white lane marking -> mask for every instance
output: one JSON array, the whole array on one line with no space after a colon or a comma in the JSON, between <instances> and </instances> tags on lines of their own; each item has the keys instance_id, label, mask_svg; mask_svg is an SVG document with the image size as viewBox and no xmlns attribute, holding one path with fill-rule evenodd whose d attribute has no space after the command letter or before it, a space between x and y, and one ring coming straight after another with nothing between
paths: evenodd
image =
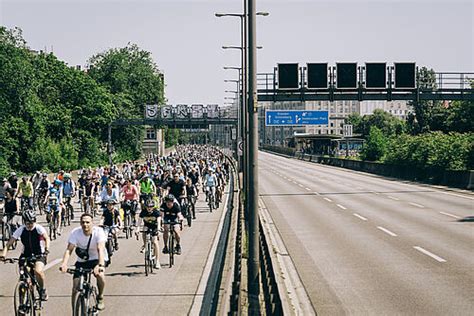
<instances>
[{"instance_id":1,"label":"white lane marking","mask_svg":"<svg viewBox=\"0 0 474 316\"><path fill-rule=\"evenodd\" d=\"M60 258L56 259L47 264L44 268L43 271L45 271L53 267L62 261L62 260L63 259Z\"/></svg>"},{"instance_id":2,"label":"white lane marking","mask_svg":"<svg viewBox=\"0 0 474 316\"><path fill-rule=\"evenodd\" d=\"M391 196L387 196L388 198L393 200L398 201L399 199L395 197Z\"/></svg>"},{"instance_id":3,"label":"white lane marking","mask_svg":"<svg viewBox=\"0 0 474 316\"><path fill-rule=\"evenodd\" d=\"M460 217L449 213L443 212L438 212L441 214L452 217L458 219L460 219Z\"/></svg>"},{"instance_id":4,"label":"white lane marking","mask_svg":"<svg viewBox=\"0 0 474 316\"><path fill-rule=\"evenodd\" d=\"M311 191L311 189L306 187L305 189L309 191Z\"/></svg>"},{"instance_id":5,"label":"white lane marking","mask_svg":"<svg viewBox=\"0 0 474 316\"><path fill-rule=\"evenodd\" d=\"M448 192L441 192L441 193L454 196L468 199L474 200L474 198L466 196L461 195Z\"/></svg>"},{"instance_id":6,"label":"white lane marking","mask_svg":"<svg viewBox=\"0 0 474 316\"><path fill-rule=\"evenodd\" d=\"M362 220L367 221L367 218L364 217L356 213L353 213L353 215L361 219Z\"/></svg>"},{"instance_id":7,"label":"white lane marking","mask_svg":"<svg viewBox=\"0 0 474 316\"><path fill-rule=\"evenodd\" d=\"M332 200L328 198L324 197L326 198L323 199L329 202L332 202Z\"/></svg>"},{"instance_id":8,"label":"white lane marking","mask_svg":"<svg viewBox=\"0 0 474 316\"><path fill-rule=\"evenodd\" d=\"M439 262L446 262L446 260L434 254L423 248L418 246L414 246L415 249L431 257Z\"/></svg>"},{"instance_id":9,"label":"white lane marking","mask_svg":"<svg viewBox=\"0 0 474 316\"><path fill-rule=\"evenodd\" d=\"M348 209L347 208L339 204L337 204L338 207L344 210Z\"/></svg>"},{"instance_id":10,"label":"white lane marking","mask_svg":"<svg viewBox=\"0 0 474 316\"><path fill-rule=\"evenodd\" d=\"M290 182L292 182L292 180L288 178L286 179Z\"/></svg>"},{"instance_id":11,"label":"white lane marking","mask_svg":"<svg viewBox=\"0 0 474 316\"><path fill-rule=\"evenodd\" d=\"M303 187L305 187L301 184L298 184L298 186Z\"/></svg>"},{"instance_id":12,"label":"white lane marking","mask_svg":"<svg viewBox=\"0 0 474 316\"><path fill-rule=\"evenodd\" d=\"M386 233L392 236L392 237L396 237L397 235L389 230L383 227L379 226L377 226L377 228Z\"/></svg>"},{"instance_id":13,"label":"white lane marking","mask_svg":"<svg viewBox=\"0 0 474 316\"><path fill-rule=\"evenodd\" d=\"M293 181L291 181L295 184L297 184L297 182Z\"/></svg>"},{"instance_id":14,"label":"white lane marking","mask_svg":"<svg viewBox=\"0 0 474 316\"><path fill-rule=\"evenodd\" d=\"M424 206L416 203L410 202L409 204L420 208L424 208Z\"/></svg>"}]
</instances>

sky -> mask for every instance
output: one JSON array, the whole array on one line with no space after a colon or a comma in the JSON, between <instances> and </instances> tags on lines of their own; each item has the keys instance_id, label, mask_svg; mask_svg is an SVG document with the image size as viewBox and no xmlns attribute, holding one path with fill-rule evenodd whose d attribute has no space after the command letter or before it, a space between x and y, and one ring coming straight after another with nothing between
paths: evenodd
<instances>
[{"instance_id":1,"label":"sky","mask_svg":"<svg viewBox=\"0 0 474 316\"><path fill-rule=\"evenodd\" d=\"M221 46L240 46L240 19L235 17L216 18L214 13L243 13L243 0L67 0L0 0L0 24L9 28L18 27L22 29L24 37L31 49L51 51L60 59L71 65L85 65L90 57L111 48L124 47L130 42L151 53L158 67L165 75L165 94L168 104L223 104L230 101L224 98L236 96L230 91L238 89L235 83L225 83L225 79L238 79L237 70L224 70L223 66L240 67L240 49L223 50ZM302 66L309 62L328 62L331 66L338 62L359 62L386 61L390 64L397 61L415 62L420 66L426 66L440 72L474 72L474 1L456 0L344 0L255 0L258 11L269 12L269 17L257 16L257 45L264 46L257 53L257 73L272 72L277 63L298 62Z\"/></svg>"}]
</instances>

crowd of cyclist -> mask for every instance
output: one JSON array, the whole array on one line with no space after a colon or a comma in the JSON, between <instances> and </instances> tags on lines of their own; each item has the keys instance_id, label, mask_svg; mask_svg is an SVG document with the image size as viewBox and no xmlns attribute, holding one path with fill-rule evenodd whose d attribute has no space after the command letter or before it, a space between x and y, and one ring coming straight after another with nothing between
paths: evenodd
<instances>
[{"instance_id":1,"label":"crowd of cyclist","mask_svg":"<svg viewBox=\"0 0 474 316\"><path fill-rule=\"evenodd\" d=\"M80 226L73 229L68 238L68 244L60 268L61 272L66 272L70 255L75 252L77 256L76 268L93 269L99 290L97 306L99 310L104 308L105 267L111 263L112 250L118 250L117 234L134 231L137 238L142 231L143 245L139 251L144 251L145 233L150 233L156 256L154 268L160 269L159 252L159 235L163 235L164 246L161 252L181 254L180 232L185 222L189 227L196 216L195 204L200 192L204 192L210 211L218 207L228 178L230 166L223 153L214 147L198 145L176 146L176 151L166 156L149 155L143 163L131 162L106 167L88 168L78 171L76 182L70 173L60 170L50 183L47 173L36 172L32 177L22 176L20 181L14 171L0 183L0 221L2 228L3 249L0 253L0 260L5 260L8 252L19 241L24 245L19 260L30 260L39 284L40 299L44 301L48 299L44 270L52 239L61 234L64 226L69 224L74 218L73 200L80 204ZM49 231L37 222L37 217L45 213ZM168 249L167 244L171 230L176 241L175 249ZM74 275L73 298L78 280L78 274ZM95 216L101 220L98 226L93 225ZM112 249L106 243L112 240Z\"/></svg>"}]
</instances>

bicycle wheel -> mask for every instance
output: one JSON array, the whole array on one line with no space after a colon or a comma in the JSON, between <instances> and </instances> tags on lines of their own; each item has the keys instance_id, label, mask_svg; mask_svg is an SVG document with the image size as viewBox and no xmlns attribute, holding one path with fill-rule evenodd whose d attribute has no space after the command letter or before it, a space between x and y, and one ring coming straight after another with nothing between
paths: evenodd
<instances>
[{"instance_id":1,"label":"bicycle wheel","mask_svg":"<svg viewBox=\"0 0 474 316\"><path fill-rule=\"evenodd\" d=\"M87 316L87 309L86 300L82 292L76 292L75 294L73 310L73 316Z\"/></svg>"},{"instance_id":2,"label":"bicycle wheel","mask_svg":"<svg viewBox=\"0 0 474 316\"><path fill-rule=\"evenodd\" d=\"M189 209L186 217L187 219L188 228L189 227L191 227L192 223L192 219L191 210Z\"/></svg>"},{"instance_id":3,"label":"bicycle wheel","mask_svg":"<svg viewBox=\"0 0 474 316\"><path fill-rule=\"evenodd\" d=\"M153 255L153 246L151 242L149 242L148 245L149 249L148 250L148 255L149 255L148 259L149 265L149 269L150 273L153 273L154 264Z\"/></svg>"},{"instance_id":4,"label":"bicycle wheel","mask_svg":"<svg viewBox=\"0 0 474 316\"><path fill-rule=\"evenodd\" d=\"M169 249L168 247L169 253L169 263L170 269L174 264L174 225L170 225L169 240Z\"/></svg>"},{"instance_id":5,"label":"bicycle wheel","mask_svg":"<svg viewBox=\"0 0 474 316\"><path fill-rule=\"evenodd\" d=\"M131 222L130 218L130 214L127 214L124 219L124 225L125 229L126 239L129 239L131 236L130 222Z\"/></svg>"},{"instance_id":6,"label":"bicycle wheel","mask_svg":"<svg viewBox=\"0 0 474 316\"><path fill-rule=\"evenodd\" d=\"M68 213L67 211L68 215L67 217L68 219L68 226L72 225L71 224L71 220L72 220L74 215L73 214L74 210L72 205L70 204L68 204Z\"/></svg>"},{"instance_id":7,"label":"bicycle wheel","mask_svg":"<svg viewBox=\"0 0 474 316\"><path fill-rule=\"evenodd\" d=\"M34 315L35 310L34 309L34 305L32 292L31 292L27 283L21 280L15 287L14 298L14 307L16 316L21 315Z\"/></svg>"},{"instance_id":8,"label":"bicycle wheel","mask_svg":"<svg viewBox=\"0 0 474 316\"><path fill-rule=\"evenodd\" d=\"M150 272L150 268L151 264L149 261L149 244L148 241L146 245L145 256L145 274L147 277Z\"/></svg>"},{"instance_id":9,"label":"bicycle wheel","mask_svg":"<svg viewBox=\"0 0 474 316\"><path fill-rule=\"evenodd\" d=\"M5 248L6 243L8 242L6 238L7 238L6 233L6 227L5 223L2 222L1 225L2 242L2 249Z\"/></svg>"}]
</instances>

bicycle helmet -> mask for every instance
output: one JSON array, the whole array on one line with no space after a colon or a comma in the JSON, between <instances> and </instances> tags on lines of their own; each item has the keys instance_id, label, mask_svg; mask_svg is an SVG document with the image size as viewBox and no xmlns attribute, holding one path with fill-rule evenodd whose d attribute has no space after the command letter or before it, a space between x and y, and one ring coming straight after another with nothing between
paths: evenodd
<instances>
[{"instance_id":1,"label":"bicycle helmet","mask_svg":"<svg viewBox=\"0 0 474 316\"><path fill-rule=\"evenodd\" d=\"M155 202L153 200L149 200L149 202L148 200L146 206L149 207L155 207Z\"/></svg>"},{"instance_id":2,"label":"bicycle helmet","mask_svg":"<svg viewBox=\"0 0 474 316\"><path fill-rule=\"evenodd\" d=\"M117 201L114 199L109 199L108 201L107 199L107 204L117 204Z\"/></svg>"},{"instance_id":3,"label":"bicycle helmet","mask_svg":"<svg viewBox=\"0 0 474 316\"><path fill-rule=\"evenodd\" d=\"M62 181L58 179L57 178L54 182L55 185L61 185L62 183Z\"/></svg>"},{"instance_id":4,"label":"bicycle helmet","mask_svg":"<svg viewBox=\"0 0 474 316\"><path fill-rule=\"evenodd\" d=\"M43 173L42 175L43 177L47 177L49 175L47 173Z\"/></svg>"},{"instance_id":5,"label":"bicycle helmet","mask_svg":"<svg viewBox=\"0 0 474 316\"><path fill-rule=\"evenodd\" d=\"M23 220L26 224L28 222L32 223L36 222L36 213L35 211L31 209L27 209L27 210L23 212L22 216Z\"/></svg>"},{"instance_id":6,"label":"bicycle helmet","mask_svg":"<svg viewBox=\"0 0 474 316\"><path fill-rule=\"evenodd\" d=\"M55 194L59 191L55 188L52 188L50 191L51 194Z\"/></svg>"},{"instance_id":7,"label":"bicycle helmet","mask_svg":"<svg viewBox=\"0 0 474 316\"><path fill-rule=\"evenodd\" d=\"M165 198L164 200L167 201L174 201L175 198L173 194L168 194Z\"/></svg>"},{"instance_id":8,"label":"bicycle helmet","mask_svg":"<svg viewBox=\"0 0 474 316\"><path fill-rule=\"evenodd\" d=\"M70 179L71 178L71 174L69 173L65 173L64 175L64 179Z\"/></svg>"},{"instance_id":9,"label":"bicycle helmet","mask_svg":"<svg viewBox=\"0 0 474 316\"><path fill-rule=\"evenodd\" d=\"M27 176L23 176L22 179L23 180L25 181L29 179L28 178Z\"/></svg>"}]
</instances>

